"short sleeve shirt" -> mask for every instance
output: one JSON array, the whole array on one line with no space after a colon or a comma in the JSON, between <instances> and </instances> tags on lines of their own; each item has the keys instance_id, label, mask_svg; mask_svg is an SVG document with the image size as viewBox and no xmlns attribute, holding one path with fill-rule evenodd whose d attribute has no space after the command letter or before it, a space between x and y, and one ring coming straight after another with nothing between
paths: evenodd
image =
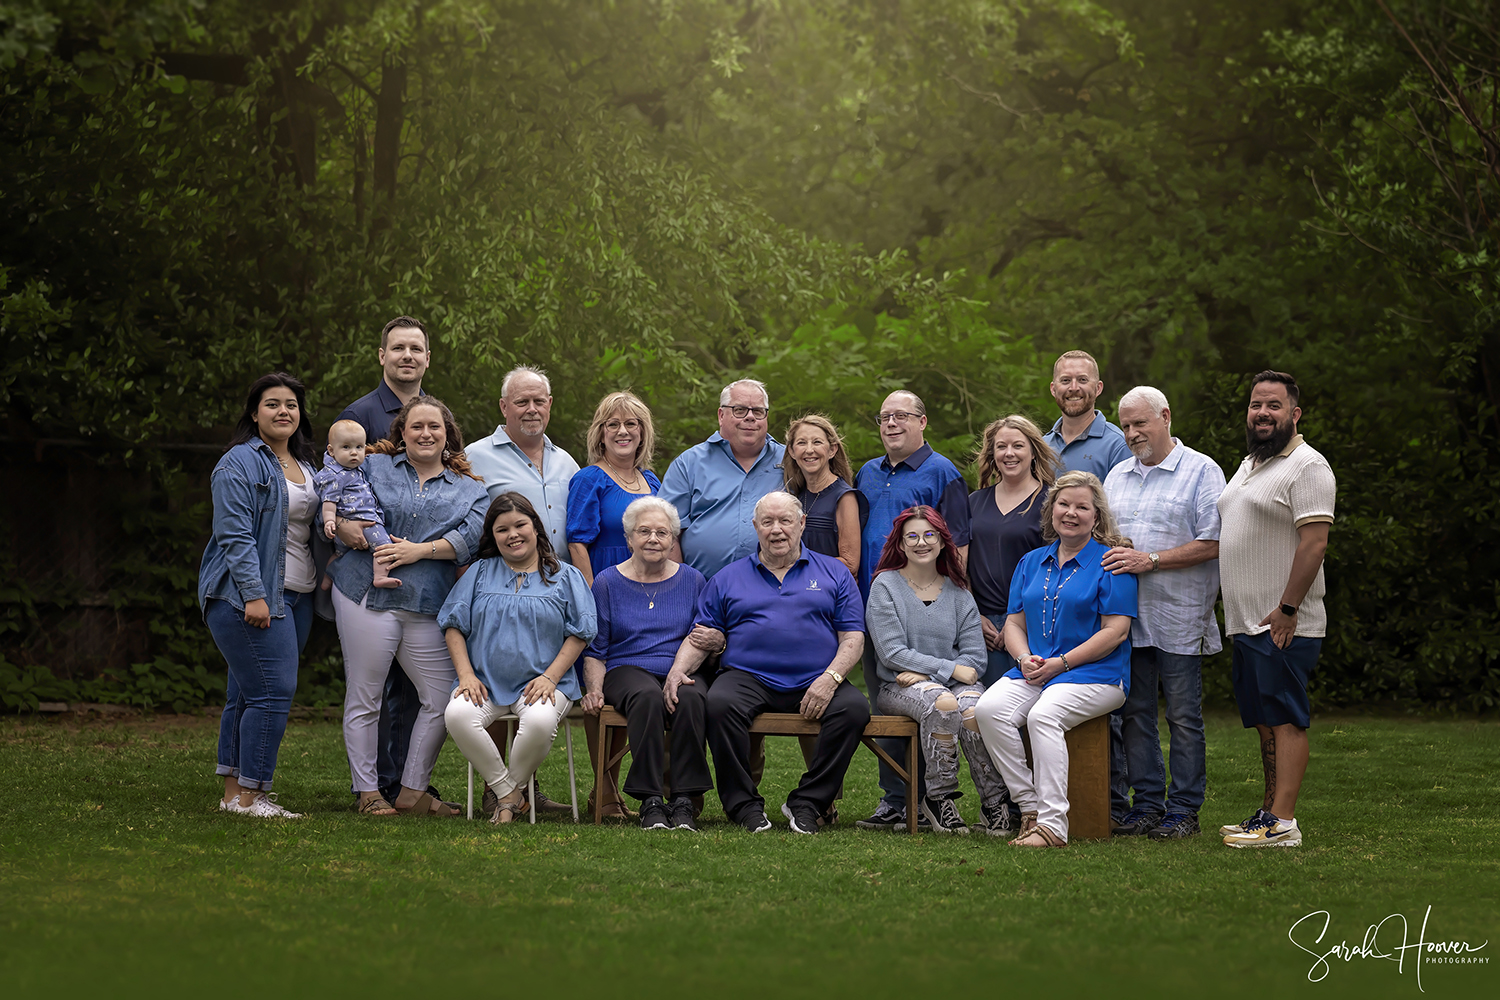
<instances>
[{"instance_id":1,"label":"short sleeve shirt","mask_svg":"<svg viewBox=\"0 0 1500 1000\"><path fill-rule=\"evenodd\" d=\"M1058 420L1044 438L1058 455L1066 471L1086 471L1092 473L1103 483L1112 469L1121 462L1133 457L1125 441L1123 431L1106 419L1102 412L1095 410L1095 419L1086 432L1066 444L1062 434L1062 418Z\"/></svg>"},{"instance_id":2,"label":"short sleeve shirt","mask_svg":"<svg viewBox=\"0 0 1500 1000\"><path fill-rule=\"evenodd\" d=\"M710 580L699 601L697 621L726 633L727 645L721 657L724 667L745 671L779 692L805 689L826 670L837 652L839 632L863 632L865 625L864 606L854 578L842 561L805 549L781 581L761 564L758 551L728 565Z\"/></svg>"},{"instance_id":3,"label":"short sleeve shirt","mask_svg":"<svg viewBox=\"0 0 1500 1000\"><path fill-rule=\"evenodd\" d=\"M1102 568L1102 560L1107 547L1092 537L1079 553L1059 566L1057 561L1060 541L1030 552L1019 562L1011 587L1008 614L1024 613L1029 651L1044 658L1055 657L1074 649L1099 632L1103 615L1126 615L1134 618L1137 613L1137 578L1132 574L1113 575ZM1095 683L1117 685L1128 694L1130 675L1131 643L1128 636L1111 653L1092 663L1077 665L1051 679L1045 686L1061 683ZM1018 665L1005 674L1006 678L1023 679Z\"/></svg>"},{"instance_id":4,"label":"short sleeve shirt","mask_svg":"<svg viewBox=\"0 0 1500 1000\"><path fill-rule=\"evenodd\" d=\"M1221 518L1220 569L1227 634L1257 634L1270 628L1259 622L1279 605L1290 573L1298 541L1297 529L1305 524L1334 521L1336 479L1326 459L1297 434L1279 454L1257 466L1247 455L1217 501ZM1321 565L1298 611L1295 635L1322 638L1327 632L1324 571Z\"/></svg>"}]
</instances>

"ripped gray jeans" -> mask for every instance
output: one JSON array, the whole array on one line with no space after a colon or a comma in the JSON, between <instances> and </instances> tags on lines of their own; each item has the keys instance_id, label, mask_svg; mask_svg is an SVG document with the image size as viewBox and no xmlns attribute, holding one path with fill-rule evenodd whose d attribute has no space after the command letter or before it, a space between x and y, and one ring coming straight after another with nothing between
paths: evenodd
<instances>
[{"instance_id":1,"label":"ripped gray jeans","mask_svg":"<svg viewBox=\"0 0 1500 1000\"><path fill-rule=\"evenodd\" d=\"M956 793L958 784L958 749L961 745L983 807L989 808L1008 803L1011 797L973 722L973 710L985 690L980 684L954 684L950 687L936 680L924 680L906 687L894 682L882 682L876 702L877 710L885 714L907 716L918 723L922 750L926 763L926 794L933 799L945 798ZM957 706L945 710L937 707L937 703L944 694L952 696Z\"/></svg>"}]
</instances>

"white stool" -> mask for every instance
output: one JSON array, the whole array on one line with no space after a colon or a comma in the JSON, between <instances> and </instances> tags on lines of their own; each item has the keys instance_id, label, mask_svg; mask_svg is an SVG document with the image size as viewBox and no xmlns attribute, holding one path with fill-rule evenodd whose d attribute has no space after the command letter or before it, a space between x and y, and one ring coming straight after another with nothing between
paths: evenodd
<instances>
[{"instance_id":1,"label":"white stool","mask_svg":"<svg viewBox=\"0 0 1500 1000\"><path fill-rule=\"evenodd\" d=\"M579 813L573 743L571 733L572 723L582 724L584 714L579 704L575 703L561 722L564 733L568 764L573 822L579 823ZM510 760L515 728L520 719L513 713L507 713L494 720L506 724L506 760ZM472 762L468 762L466 819L473 819L474 793L474 770ZM535 825L537 815L534 772L527 781L530 822Z\"/></svg>"}]
</instances>

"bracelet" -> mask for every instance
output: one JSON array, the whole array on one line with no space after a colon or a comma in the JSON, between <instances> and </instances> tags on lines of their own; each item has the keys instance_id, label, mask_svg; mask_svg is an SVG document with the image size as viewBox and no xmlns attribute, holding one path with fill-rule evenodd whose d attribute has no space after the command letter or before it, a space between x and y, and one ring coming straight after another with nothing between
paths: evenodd
<instances>
[{"instance_id":1,"label":"bracelet","mask_svg":"<svg viewBox=\"0 0 1500 1000\"><path fill-rule=\"evenodd\" d=\"M1065 654L1059 654L1063 667L1063 671L1066 672L1071 669Z\"/></svg>"},{"instance_id":2,"label":"bracelet","mask_svg":"<svg viewBox=\"0 0 1500 1000\"><path fill-rule=\"evenodd\" d=\"M430 558L435 558L436 552L436 545L434 540L431 544L431 551Z\"/></svg>"}]
</instances>

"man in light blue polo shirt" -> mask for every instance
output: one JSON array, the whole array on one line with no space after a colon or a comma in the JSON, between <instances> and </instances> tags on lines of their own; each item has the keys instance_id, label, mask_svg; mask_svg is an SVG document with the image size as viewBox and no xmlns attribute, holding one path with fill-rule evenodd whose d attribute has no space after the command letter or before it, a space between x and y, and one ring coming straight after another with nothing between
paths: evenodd
<instances>
[{"instance_id":1,"label":"man in light blue polo shirt","mask_svg":"<svg viewBox=\"0 0 1500 1000\"><path fill-rule=\"evenodd\" d=\"M1217 502L1225 487L1225 475L1213 460L1171 436L1171 412L1165 395L1151 386L1139 386L1124 394L1118 405L1120 424L1134 456L1113 468L1105 482L1106 494L1122 534L1131 539L1133 548L1111 548L1101 563L1112 574L1134 574L1139 582L1139 612L1131 628L1131 683L1122 714L1121 746L1115 751L1126 756L1128 783L1135 791L1133 806L1112 831L1118 836L1146 835L1155 840L1179 839L1199 833L1198 814L1206 795L1206 761L1202 703L1201 658L1223 648L1214 609L1219 586L1218 560L1220 524ZM1168 791L1157 725L1158 685L1164 693L1170 738L1171 785Z\"/></svg>"},{"instance_id":2,"label":"man in light blue polo shirt","mask_svg":"<svg viewBox=\"0 0 1500 1000\"><path fill-rule=\"evenodd\" d=\"M680 543L684 561L710 579L724 567L756 550L757 538L752 523L755 503L768 493L783 489L784 446L768 436L769 397L765 385L758 381L746 379L731 383L722 390L717 411L719 431L681 454L669 466L658 496L676 506L683 526Z\"/></svg>"},{"instance_id":3,"label":"man in light blue polo shirt","mask_svg":"<svg viewBox=\"0 0 1500 1000\"><path fill-rule=\"evenodd\" d=\"M821 724L808 768L781 808L795 833L815 834L835 799L871 714L867 700L846 678L863 651L864 607L855 580L841 561L800 546L806 519L798 499L786 492L771 492L755 505L753 527L757 537L757 551L722 568L700 596L696 623L723 645L723 669L707 692L707 736L716 769L718 794L729 819L755 834L772 828L752 773L749 724L763 712L796 712ZM684 639L663 687L667 708L675 708L677 688L689 683L708 655L697 641Z\"/></svg>"},{"instance_id":4,"label":"man in light blue polo shirt","mask_svg":"<svg viewBox=\"0 0 1500 1000\"><path fill-rule=\"evenodd\" d=\"M1095 359L1087 352L1075 350L1063 353L1055 363L1049 389L1063 414L1044 437L1059 457L1066 471L1089 471L1103 482L1114 467L1132 456L1120 429L1107 421L1103 413L1094 407L1104 388Z\"/></svg>"},{"instance_id":5,"label":"man in light blue polo shirt","mask_svg":"<svg viewBox=\"0 0 1500 1000\"><path fill-rule=\"evenodd\" d=\"M566 532L568 485L579 466L569 453L554 444L546 435L552 401L549 379L539 368L522 365L505 374L499 406L504 419L491 435L474 442L465 450L475 475L481 476L491 500L503 492L513 491L525 496L542 519L555 554L562 562L570 562Z\"/></svg>"}]
</instances>

